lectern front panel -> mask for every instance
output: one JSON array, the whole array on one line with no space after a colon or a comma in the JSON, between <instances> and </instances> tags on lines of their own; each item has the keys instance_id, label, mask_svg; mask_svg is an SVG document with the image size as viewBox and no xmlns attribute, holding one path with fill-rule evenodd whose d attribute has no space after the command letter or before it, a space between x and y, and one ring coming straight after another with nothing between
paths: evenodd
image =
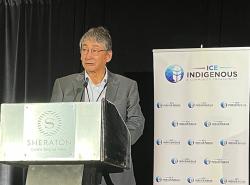
<instances>
[{"instance_id":1,"label":"lectern front panel","mask_svg":"<svg viewBox=\"0 0 250 185\"><path fill-rule=\"evenodd\" d=\"M101 160L100 156L101 148L100 144L101 134L101 103L71 103L41 103L19 104L1 104L1 120L0 161L19 162L25 161L25 163L41 161L47 162L66 161L90 161Z\"/></svg>"}]
</instances>

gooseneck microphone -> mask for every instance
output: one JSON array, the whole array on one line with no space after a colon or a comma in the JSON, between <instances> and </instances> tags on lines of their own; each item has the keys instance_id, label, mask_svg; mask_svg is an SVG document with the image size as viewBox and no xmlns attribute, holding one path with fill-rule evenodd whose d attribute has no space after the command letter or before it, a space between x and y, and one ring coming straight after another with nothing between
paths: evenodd
<instances>
[{"instance_id":1,"label":"gooseneck microphone","mask_svg":"<svg viewBox=\"0 0 250 185\"><path fill-rule=\"evenodd\" d=\"M88 77L87 78L83 80L83 84L85 88L87 88L89 80Z\"/></svg>"},{"instance_id":2,"label":"gooseneck microphone","mask_svg":"<svg viewBox=\"0 0 250 185\"><path fill-rule=\"evenodd\" d=\"M104 86L97 99L96 98L96 103L98 101L101 95L107 86L108 82L106 82Z\"/></svg>"},{"instance_id":3,"label":"gooseneck microphone","mask_svg":"<svg viewBox=\"0 0 250 185\"><path fill-rule=\"evenodd\" d=\"M85 90L86 89L88 97L88 101L90 102L90 99L87 86L88 86L89 79L88 78L84 79L86 78L83 79L83 84L84 88L82 92L80 101L82 102L83 95Z\"/></svg>"},{"instance_id":4,"label":"gooseneck microphone","mask_svg":"<svg viewBox=\"0 0 250 185\"><path fill-rule=\"evenodd\" d=\"M92 102L91 101L88 89L89 78L87 76L87 78L83 80L83 84L84 88L82 92L80 101L82 101L84 92L86 88L86 90L88 98L88 102ZM108 82L106 82L102 90L99 94L96 100L97 103L99 99L103 93L107 86ZM94 101L93 97L92 96L92 101ZM91 89L92 91L92 88Z\"/></svg>"}]
</instances>

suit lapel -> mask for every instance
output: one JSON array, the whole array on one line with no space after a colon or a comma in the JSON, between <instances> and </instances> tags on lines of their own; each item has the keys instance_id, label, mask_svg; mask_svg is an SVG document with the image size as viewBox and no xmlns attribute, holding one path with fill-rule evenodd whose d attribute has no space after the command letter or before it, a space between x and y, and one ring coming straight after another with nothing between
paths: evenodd
<instances>
[{"instance_id":1,"label":"suit lapel","mask_svg":"<svg viewBox=\"0 0 250 185\"><path fill-rule=\"evenodd\" d=\"M81 73L79 73L73 83L74 93L75 93L75 97L73 101L78 102L80 102L82 96L82 101L84 101L85 93L83 85L83 80L85 75L84 75L85 73L83 72Z\"/></svg>"},{"instance_id":2,"label":"suit lapel","mask_svg":"<svg viewBox=\"0 0 250 185\"><path fill-rule=\"evenodd\" d=\"M108 72L108 81L106 93L106 99L112 102L114 102L116 98L117 91L118 89L119 83L114 75L114 74L109 71Z\"/></svg>"}]
</instances>

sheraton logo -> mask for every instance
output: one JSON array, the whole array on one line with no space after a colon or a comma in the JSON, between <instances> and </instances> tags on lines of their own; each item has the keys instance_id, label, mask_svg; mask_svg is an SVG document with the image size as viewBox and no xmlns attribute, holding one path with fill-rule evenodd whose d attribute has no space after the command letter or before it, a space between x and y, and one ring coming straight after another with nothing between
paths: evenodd
<instances>
[{"instance_id":1,"label":"sheraton logo","mask_svg":"<svg viewBox=\"0 0 250 185\"><path fill-rule=\"evenodd\" d=\"M56 112L52 111L46 111L41 114L38 119L38 128L39 132L45 136L50 136L54 135L60 131L62 126L62 121L60 117Z\"/></svg>"}]
</instances>

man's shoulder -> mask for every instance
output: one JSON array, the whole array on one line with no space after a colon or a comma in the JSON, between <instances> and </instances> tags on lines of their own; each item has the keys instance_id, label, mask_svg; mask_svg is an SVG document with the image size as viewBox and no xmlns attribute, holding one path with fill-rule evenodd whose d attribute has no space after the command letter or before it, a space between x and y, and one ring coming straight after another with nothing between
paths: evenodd
<instances>
[{"instance_id":1,"label":"man's shoulder","mask_svg":"<svg viewBox=\"0 0 250 185\"><path fill-rule=\"evenodd\" d=\"M79 81L83 79L83 73L73 73L75 74L71 74L57 78L57 80L62 81L68 81L71 80L69 81L75 80Z\"/></svg>"},{"instance_id":2,"label":"man's shoulder","mask_svg":"<svg viewBox=\"0 0 250 185\"><path fill-rule=\"evenodd\" d=\"M111 78L112 78L120 82L129 83L135 83L135 80L132 79L122 75L114 73L110 73L111 75L110 74Z\"/></svg>"}]
</instances>

